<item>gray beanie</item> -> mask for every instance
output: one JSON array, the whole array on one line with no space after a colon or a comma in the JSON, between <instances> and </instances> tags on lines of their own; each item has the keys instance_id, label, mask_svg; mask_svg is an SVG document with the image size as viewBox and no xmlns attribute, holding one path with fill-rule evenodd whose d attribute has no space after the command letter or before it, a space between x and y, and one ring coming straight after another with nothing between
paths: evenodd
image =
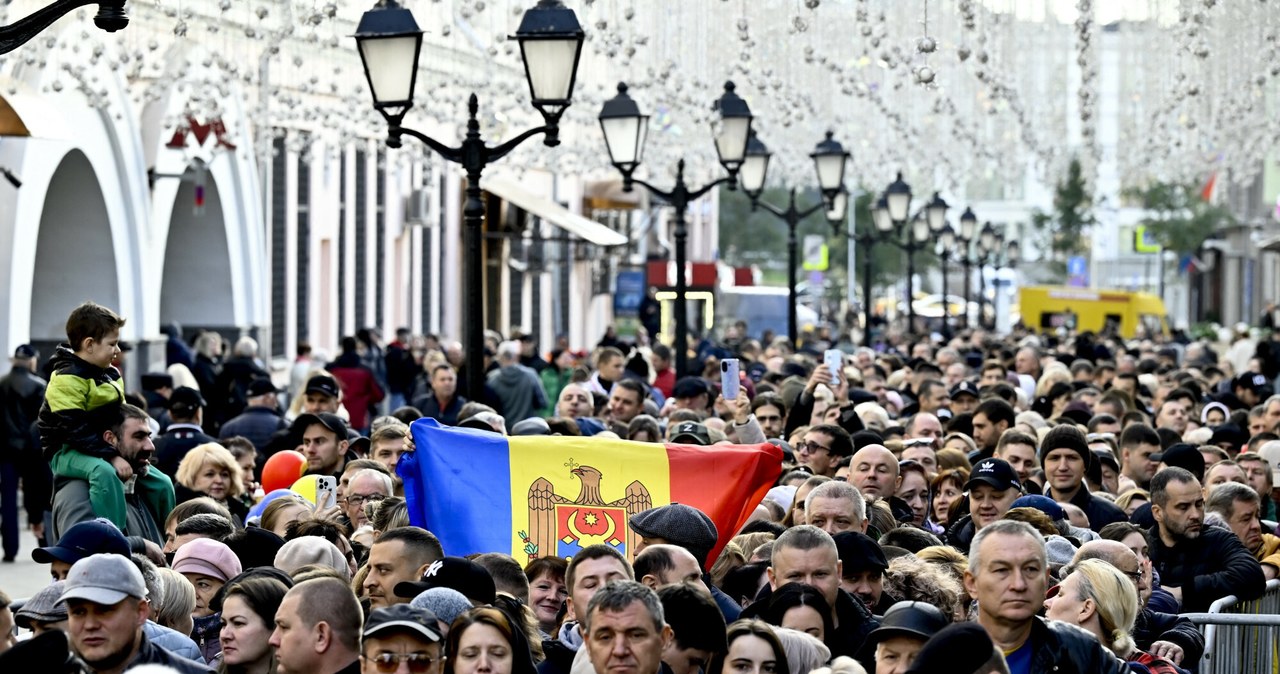
<instances>
[{"instance_id":1,"label":"gray beanie","mask_svg":"<svg viewBox=\"0 0 1280 674\"><path fill-rule=\"evenodd\" d=\"M292 575L301 567L314 564L335 569L345 578L349 578L350 570L345 555L332 543L320 536L301 536L284 544L277 553L274 560L274 567Z\"/></svg>"},{"instance_id":2,"label":"gray beanie","mask_svg":"<svg viewBox=\"0 0 1280 674\"><path fill-rule=\"evenodd\" d=\"M438 619L448 624L452 624L455 619L472 608L472 602L460 592L451 588L443 587L433 587L418 594L410 603L414 608L422 608L432 611Z\"/></svg>"}]
</instances>

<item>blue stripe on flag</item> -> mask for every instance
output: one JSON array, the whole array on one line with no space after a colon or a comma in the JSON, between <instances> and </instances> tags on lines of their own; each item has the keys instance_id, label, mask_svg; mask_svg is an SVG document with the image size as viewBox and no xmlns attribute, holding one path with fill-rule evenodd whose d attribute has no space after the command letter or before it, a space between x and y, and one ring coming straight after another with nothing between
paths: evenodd
<instances>
[{"instance_id":1,"label":"blue stripe on flag","mask_svg":"<svg viewBox=\"0 0 1280 674\"><path fill-rule=\"evenodd\" d=\"M417 451L403 455L397 466L397 472L403 480L408 512L412 524L428 529L439 538L447 555L462 556L477 553L509 550L511 546L512 516L509 447L504 436L472 429L442 427L434 419L422 418L410 425Z\"/></svg>"}]
</instances>

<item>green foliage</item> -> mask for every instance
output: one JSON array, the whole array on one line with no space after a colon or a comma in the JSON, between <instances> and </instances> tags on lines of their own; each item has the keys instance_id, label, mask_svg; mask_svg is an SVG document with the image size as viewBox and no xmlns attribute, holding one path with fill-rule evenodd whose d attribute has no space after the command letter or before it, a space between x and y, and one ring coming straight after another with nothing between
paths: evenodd
<instances>
[{"instance_id":1,"label":"green foliage","mask_svg":"<svg viewBox=\"0 0 1280 674\"><path fill-rule=\"evenodd\" d=\"M1126 195L1134 199L1152 214L1141 221L1155 240L1166 249L1180 254L1194 252L1217 230L1235 223L1235 219L1228 209L1203 201L1198 186L1188 184L1166 183L1154 183L1144 188L1129 190Z\"/></svg>"},{"instance_id":2,"label":"green foliage","mask_svg":"<svg viewBox=\"0 0 1280 674\"><path fill-rule=\"evenodd\" d=\"M1084 179L1081 165L1078 159L1072 159L1068 167L1067 175L1055 188L1053 213L1045 213L1037 209L1032 214L1032 223L1036 230L1043 233L1048 242L1052 260L1063 261L1068 257L1086 252L1087 248L1083 235L1085 229L1094 223L1092 196Z\"/></svg>"}]
</instances>

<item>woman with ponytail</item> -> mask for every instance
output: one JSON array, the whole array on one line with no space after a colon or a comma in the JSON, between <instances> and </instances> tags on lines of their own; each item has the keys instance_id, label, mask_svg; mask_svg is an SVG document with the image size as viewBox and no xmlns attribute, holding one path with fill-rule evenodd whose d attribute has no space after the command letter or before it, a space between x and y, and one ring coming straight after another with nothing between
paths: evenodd
<instances>
[{"instance_id":1,"label":"woman with ponytail","mask_svg":"<svg viewBox=\"0 0 1280 674\"><path fill-rule=\"evenodd\" d=\"M1153 674L1177 674L1181 671L1170 662L1137 649L1131 634L1139 609L1136 584L1113 565L1099 559L1088 559L1076 565L1057 588L1057 594L1045 602L1046 617L1076 625L1094 634L1103 645L1124 661L1142 664Z\"/></svg>"}]
</instances>

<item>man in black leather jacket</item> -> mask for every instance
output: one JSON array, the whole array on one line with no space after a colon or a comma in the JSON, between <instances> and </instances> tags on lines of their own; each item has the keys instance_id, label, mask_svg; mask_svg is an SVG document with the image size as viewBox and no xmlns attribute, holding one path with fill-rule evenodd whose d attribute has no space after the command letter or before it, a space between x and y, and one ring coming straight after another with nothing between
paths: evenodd
<instances>
[{"instance_id":1,"label":"man in black leather jacket","mask_svg":"<svg viewBox=\"0 0 1280 674\"><path fill-rule=\"evenodd\" d=\"M974 539L964 580L966 591L978 601L978 621L1005 656L1011 674L1050 672L1057 674L1123 674L1129 671L1126 664L1101 645L1091 634L1071 625L1038 617L1043 606L1046 588L1047 557L1043 539L1029 524L1008 520L1002 520L981 529Z\"/></svg>"}]
</instances>

